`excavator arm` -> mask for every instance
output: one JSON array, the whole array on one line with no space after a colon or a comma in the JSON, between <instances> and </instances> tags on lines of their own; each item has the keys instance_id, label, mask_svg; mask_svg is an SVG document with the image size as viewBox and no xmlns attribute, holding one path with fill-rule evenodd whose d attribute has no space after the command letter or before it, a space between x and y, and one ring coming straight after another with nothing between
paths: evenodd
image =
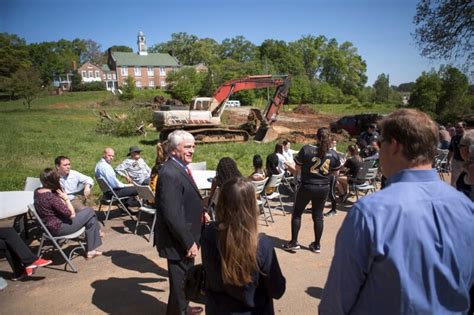
<instances>
[{"instance_id":1,"label":"excavator arm","mask_svg":"<svg viewBox=\"0 0 474 315\"><path fill-rule=\"evenodd\" d=\"M264 123L270 123L276 116L288 93L288 91L290 80L289 76L285 75L281 76L267 75L256 75L228 81L221 85L214 94L209 108L213 117L220 116L225 108L225 105L231 94L239 91L265 88L272 87L276 87L276 90L272 100L267 105L262 116L266 119Z\"/></svg>"}]
</instances>

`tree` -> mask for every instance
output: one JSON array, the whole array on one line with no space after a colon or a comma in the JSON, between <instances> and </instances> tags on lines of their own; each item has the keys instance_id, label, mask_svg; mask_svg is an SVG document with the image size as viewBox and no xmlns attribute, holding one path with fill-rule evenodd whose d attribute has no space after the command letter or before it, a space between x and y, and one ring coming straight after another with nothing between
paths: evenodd
<instances>
[{"instance_id":1,"label":"tree","mask_svg":"<svg viewBox=\"0 0 474 315\"><path fill-rule=\"evenodd\" d=\"M113 45L115 46L111 46L108 50L111 50L113 52L133 52L133 49L127 46L123 45Z\"/></svg>"},{"instance_id":2,"label":"tree","mask_svg":"<svg viewBox=\"0 0 474 315\"><path fill-rule=\"evenodd\" d=\"M166 79L169 85L169 90L172 96L177 99L184 103L190 103L193 97L195 97L201 89L203 83L203 79L204 75L196 72L194 68L187 67L177 71L169 74Z\"/></svg>"},{"instance_id":3,"label":"tree","mask_svg":"<svg viewBox=\"0 0 474 315\"><path fill-rule=\"evenodd\" d=\"M11 78L14 73L20 69L28 68L31 64L28 57L28 47L23 39L14 34L0 33L0 91L6 91L9 87Z\"/></svg>"},{"instance_id":4,"label":"tree","mask_svg":"<svg viewBox=\"0 0 474 315\"><path fill-rule=\"evenodd\" d=\"M444 120L449 120L451 117L458 118L463 114L467 114L469 110L467 105L468 79L461 71L454 67L449 66L447 67L443 67L439 70L442 83L442 94L440 97L436 107L436 113Z\"/></svg>"},{"instance_id":5,"label":"tree","mask_svg":"<svg viewBox=\"0 0 474 315\"><path fill-rule=\"evenodd\" d=\"M409 83L404 83L400 84L397 88L397 91L402 92L410 92L412 91L415 84L414 82L407 82Z\"/></svg>"},{"instance_id":6,"label":"tree","mask_svg":"<svg viewBox=\"0 0 474 315\"><path fill-rule=\"evenodd\" d=\"M474 2L470 0L420 0L417 6L414 22L417 27L413 35L417 43L421 50L421 55L433 58L440 58L449 59L454 56L455 58L462 57L467 53L469 58L472 62L474 55L472 38L474 30Z\"/></svg>"},{"instance_id":7,"label":"tree","mask_svg":"<svg viewBox=\"0 0 474 315\"><path fill-rule=\"evenodd\" d=\"M423 72L421 76L417 78L410 97L409 105L436 116L436 109L439 99L442 94L442 82L439 76L435 71L428 72L430 73Z\"/></svg>"},{"instance_id":8,"label":"tree","mask_svg":"<svg viewBox=\"0 0 474 315\"><path fill-rule=\"evenodd\" d=\"M389 76L382 73L377 78L373 85L375 92L374 96L374 100L381 103L386 102L388 101L390 92L389 81Z\"/></svg>"},{"instance_id":9,"label":"tree","mask_svg":"<svg viewBox=\"0 0 474 315\"><path fill-rule=\"evenodd\" d=\"M13 74L11 78L10 87L11 91L24 100L24 105L30 110L32 101L36 98L41 91L41 83L42 83L39 72L35 67L30 67L28 68L20 69Z\"/></svg>"},{"instance_id":10,"label":"tree","mask_svg":"<svg viewBox=\"0 0 474 315\"><path fill-rule=\"evenodd\" d=\"M123 92L120 96L119 98L122 100L130 100L134 99L136 92L136 88L134 79L130 76L128 76L125 82L125 84L123 88Z\"/></svg>"},{"instance_id":11,"label":"tree","mask_svg":"<svg viewBox=\"0 0 474 315\"><path fill-rule=\"evenodd\" d=\"M80 57L82 63L89 62L96 65L102 65L104 62L104 55L101 51L101 45L94 41L90 39L84 41L84 44L85 48Z\"/></svg>"},{"instance_id":12,"label":"tree","mask_svg":"<svg viewBox=\"0 0 474 315\"><path fill-rule=\"evenodd\" d=\"M167 42L157 44L153 46L148 49L149 52L170 53L177 58L182 65L190 65L194 64L193 57L192 58L193 50L193 45L199 38L195 35L190 35L185 32L178 33L173 33L171 36L171 40Z\"/></svg>"},{"instance_id":13,"label":"tree","mask_svg":"<svg viewBox=\"0 0 474 315\"><path fill-rule=\"evenodd\" d=\"M321 69L322 51L327 42L326 37L322 36L315 37L311 35L307 35L296 41L289 44L291 52L298 57L301 61L303 65L305 73L309 80L314 80Z\"/></svg>"},{"instance_id":14,"label":"tree","mask_svg":"<svg viewBox=\"0 0 474 315\"><path fill-rule=\"evenodd\" d=\"M227 58L232 59L238 62L247 62L252 60L256 57L257 53L257 47L253 43L249 41L243 36L237 36L230 39L224 39L221 44L221 52L220 54L222 58Z\"/></svg>"},{"instance_id":15,"label":"tree","mask_svg":"<svg viewBox=\"0 0 474 315\"><path fill-rule=\"evenodd\" d=\"M282 41L274 40L270 39L265 41L259 46L260 59L263 64L266 65L267 73L271 73L273 67L275 73L284 74L290 74L294 76L301 75L305 73L302 61L296 55L291 52L290 48L286 42Z\"/></svg>"}]
</instances>

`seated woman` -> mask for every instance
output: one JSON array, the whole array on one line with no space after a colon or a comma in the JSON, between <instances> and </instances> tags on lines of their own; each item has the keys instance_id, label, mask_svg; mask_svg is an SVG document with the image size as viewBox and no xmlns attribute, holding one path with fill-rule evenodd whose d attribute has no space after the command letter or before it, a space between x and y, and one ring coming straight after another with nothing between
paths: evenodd
<instances>
[{"instance_id":1,"label":"seated woman","mask_svg":"<svg viewBox=\"0 0 474 315\"><path fill-rule=\"evenodd\" d=\"M279 143L277 143L274 150L274 154L276 154L278 158L278 168L280 173L284 173L286 171L291 172L289 173L294 174L296 170L294 161L292 162L287 159L284 154L283 144Z\"/></svg>"},{"instance_id":2,"label":"seated woman","mask_svg":"<svg viewBox=\"0 0 474 315\"><path fill-rule=\"evenodd\" d=\"M31 252L29 248L17 233L14 228L8 227L0 228L0 253L3 253L7 259L13 271L13 276L10 280L16 281L32 275L36 268L46 266L52 263L52 261L39 258Z\"/></svg>"},{"instance_id":3,"label":"seated woman","mask_svg":"<svg viewBox=\"0 0 474 315\"><path fill-rule=\"evenodd\" d=\"M281 170L279 168L279 159L276 153L272 153L267 156L266 163L266 174L269 179L268 183L273 175L278 175L282 174ZM274 188L272 187L267 187L266 189L266 193L269 194L273 193Z\"/></svg>"},{"instance_id":4,"label":"seated woman","mask_svg":"<svg viewBox=\"0 0 474 315\"><path fill-rule=\"evenodd\" d=\"M358 147L355 145L349 145L347 150L348 152L348 157L346 161L343 166L345 169L345 175L339 175L338 180L338 188L342 195L342 201L345 201L349 195L349 185L356 184L362 184L362 182L356 182L357 173L362 165L363 161L360 155Z\"/></svg>"},{"instance_id":5,"label":"seated woman","mask_svg":"<svg viewBox=\"0 0 474 315\"><path fill-rule=\"evenodd\" d=\"M86 258L90 259L103 254L96 249L102 244L101 237L101 233L97 219L94 210L90 208L86 208L76 213L68 197L61 188L59 181L59 174L54 170L50 168L46 168L40 175L40 179L43 187L36 189L34 193L34 204L39 215L51 233L56 236L67 235L75 232L84 226L86 227L87 253Z\"/></svg>"},{"instance_id":6,"label":"seated woman","mask_svg":"<svg viewBox=\"0 0 474 315\"><path fill-rule=\"evenodd\" d=\"M224 157L220 159L216 168L216 175L213 180L211 186L209 197L206 203L205 201L205 206L210 206L217 203L218 195L218 188L222 186L225 182L233 178L242 176L235 161L229 157Z\"/></svg>"},{"instance_id":7,"label":"seated woman","mask_svg":"<svg viewBox=\"0 0 474 315\"><path fill-rule=\"evenodd\" d=\"M257 223L259 210L256 203L254 187L250 181L237 176L222 185L217 207L217 221L205 227L201 240L202 252L202 262L206 275L206 314L274 314L273 298L279 299L284 293L286 288L286 280L282 274L272 242L268 237L262 234L258 234Z\"/></svg>"},{"instance_id":8,"label":"seated woman","mask_svg":"<svg viewBox=\"0 0 474 315\"><path fill-rule=\"evenodd\" d=\"M260 181L266 178L266 176L265 172L263 168L263 163L262 159L260 155L256 154L253 158L253 164L254 170L252 174L248 177L253 181Z\"/></svg>"},{"instance_id":9,"label":"seated woman","mask_svg":"<svg viewBox=\"0 0 474 315\"><path fill-rule=\"evenodd\" d=\"M155 164L151 170L150 181L149 185L154 194L156 194L156 190L158 183L159 170L160 170L163 163L167 160L167 156L166 151L167 149L165 144L157 143L156 150L156 155ZM150 204L154 204L156 200L148 200L147 202Z\"/></svg>"}]
</instances>

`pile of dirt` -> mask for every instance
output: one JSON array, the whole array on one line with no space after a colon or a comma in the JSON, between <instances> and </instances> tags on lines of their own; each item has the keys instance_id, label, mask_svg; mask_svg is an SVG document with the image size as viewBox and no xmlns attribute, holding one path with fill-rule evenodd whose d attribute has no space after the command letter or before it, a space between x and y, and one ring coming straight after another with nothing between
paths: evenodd
<instances>
[{"instance_id":1,"label":"pile of dirt","mask_svg":"<svg viewBox=\"0 0 474 315\"><path fill-rule=\"evenodd\" d=\"M306 115L315 115L316 113L309 105L301 104L300 105L292 111L295 113Z\"/></svg>"},{"instance_id":2,"label":"pile of dirt","mask_svg":"<svg viewBox=\"0 0 474 315\"><path fill-rule=\"evenodd\" d=\"M168 105L180 106L184 106L184 104L180 101L176 99L170 98L171 99L167 99L163 96L155 96L153 101L154 105L158 107L165 104Z\"/></svg>"}]
</instances>

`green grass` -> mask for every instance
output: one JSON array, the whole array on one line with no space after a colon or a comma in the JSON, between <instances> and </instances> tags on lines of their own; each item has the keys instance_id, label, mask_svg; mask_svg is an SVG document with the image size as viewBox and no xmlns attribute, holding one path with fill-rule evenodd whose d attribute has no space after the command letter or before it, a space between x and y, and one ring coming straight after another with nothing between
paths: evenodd
<instances>
[{"instance_id":1,"label":"green grass","mask_svg":"<svg viewBox=\"0 0 474 315\"><path fill-rule=\"evenodd\" d=\"M318 113L338 115L338 116L359 114L366 113L372 113L387 114L393 112L396 108L396 106L392 104L362 104L358 105L354 104L311 104L307 106L309 106ZM294 109L298 107L298 105L289 105L284 107L284 111L289 111Z\"/></svg>"},{"instance_id":2,"label":"green grass","mask_svg":"<svg viewBox=\"0 0 474 315\"><path fill-rule=\"evenodd\" d=\"M115 137L98 134L95 130L98 120L97 112L106 109L109 114L127 112L129 105L114 100L113 96L107 92L77 92L54 96L46 96L34 101L31 110L27 110L20 100L0 103L0 149L2 153L0 160L0 190L22 190L26 176L38 177L42 169L46 167L53 167L54 158L59 155L66 155L71 157L72 168L88 175L93 176L95 165L100 158L104 147L109 146L114 147L116 154L115 166L125 158L130 146L137 145L143 149L143 156L150 166L154 164L155 154L155 144L158 138L158 133L154 130L148 130L148 136ZM228 156L236 160L243 175L249 175L252 170L252 159L254 154L260 154L264 160L269 153L273 152L274 143L261 144L252 141L245 143L235 143L200 145L196 147L194 161L207 161L207 169L215 169L220 158ZM343 105L313 105L322 111L341 114L352 113L353 109ZM293 149L297 150L303 145L294 143ZM338 150L343 150L346 144L339 143ZM93 188L96 195L99 191L97 185ZM152 93L148 91L146 97L151 97ZM117 104L106 106L102 104ZM386 112L381 110L377 112Z\"/></svg>"}]
</instances>

